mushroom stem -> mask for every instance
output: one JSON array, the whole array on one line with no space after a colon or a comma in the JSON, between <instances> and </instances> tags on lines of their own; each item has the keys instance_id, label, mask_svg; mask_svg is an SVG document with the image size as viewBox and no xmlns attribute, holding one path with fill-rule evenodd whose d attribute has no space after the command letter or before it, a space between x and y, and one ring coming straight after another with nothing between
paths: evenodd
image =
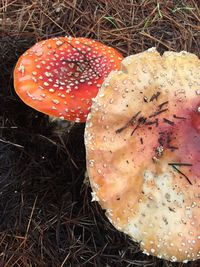
<instances>
[{"instance_id":1,"label":"mushroom stem","mask_svg":"<svg viewBox=\"0 0 200 267\"><path fill-rule=\"evenodd\" d=\"M67 132L69 133L76 123L72 121L63 120L59 118L52 116L48 116L49 122L49 123L54 125L54 127L53 132L57 135L61 135Z\"/></svg>"}]
</instances>

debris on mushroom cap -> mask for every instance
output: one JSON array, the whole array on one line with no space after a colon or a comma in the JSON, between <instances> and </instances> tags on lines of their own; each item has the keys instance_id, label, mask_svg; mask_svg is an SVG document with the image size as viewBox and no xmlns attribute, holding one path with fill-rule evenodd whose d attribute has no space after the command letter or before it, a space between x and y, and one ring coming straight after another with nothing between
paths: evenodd
<instances>
[{"instance_id":1,"label":"debris on mushroom cap","mask_svg":"<svg viewBox=\"0 0 200 267\"><path fill-rule=\"evenodd\" d=\"M106 211L107 217L117 229L127 234L135 241L139 242L144 253L149 254L172 261L181 261L186 262L200 258L200 118L200 61L197 56L186 52L165 52L162 57L155 49L150 49L142 53L125 58L122 62L122 67L120 71L112 72L104 82L94 102L86 123L85 138L88 174L95 198Z\"/></svg>"},{"instance_id":2,"label":"debris on mushroom cap","mask_svg":"<svg viewBox=\"0 0 200 267\"><path fill-rule=\"evenodd\" d=\"M17 93L24 102L37 110L49 115L72 121L81 122L85 122L87 116L90 110L92 100L96 95L104 79L112 70L119 69L122 58L121 54L111 47L104 45L99 42L85 38L60 37L50 39L37 43L23 54L18 61L14 71L14 86Z\"/></svg>"}]
</instances>

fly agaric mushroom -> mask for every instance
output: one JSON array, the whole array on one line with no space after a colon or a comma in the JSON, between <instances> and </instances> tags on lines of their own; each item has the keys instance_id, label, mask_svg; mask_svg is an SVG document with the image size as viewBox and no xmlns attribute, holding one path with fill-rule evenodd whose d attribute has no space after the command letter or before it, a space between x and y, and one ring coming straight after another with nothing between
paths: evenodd
<instances>
[{"instance_id":1,"label":"fly agaric mushroom","mask_svg":"<svg viewBox=\"0 0 200 267\"><path fill-rule=\"evenodd\" d=\"M111 47L104 45L99 42L85 38L60 37L50 39L37 43L23 54L19 59L14 70L14 85L16 92L23 101L28 105L39 111L51 116L70 121L85 122L87 116L90 110L92 100L96 95L105 77L114 69L119 69L122 58L121 54Z\"/></svg>"},{"instance_id":2,"label":"fly agaric mushroom","mask_svg":"<svg viewBox=\"0 0 200 267\"><path fill-rule=\"evenodd\" d=\"M155 49L150 49L142 53L125 58L122 62L121 71L112 72L105 80L94 102L86 123L85 139L87 160L87 168L90 181L93 191L93 200L99 201L108 218L117 229L127 234L135 241L139 242L144 253L149 254L172 261L181 261L186 262L200 258L200 118L200 61L195 55L185 52L165 52L162 57Z\"/></svg>"}]
</instances>

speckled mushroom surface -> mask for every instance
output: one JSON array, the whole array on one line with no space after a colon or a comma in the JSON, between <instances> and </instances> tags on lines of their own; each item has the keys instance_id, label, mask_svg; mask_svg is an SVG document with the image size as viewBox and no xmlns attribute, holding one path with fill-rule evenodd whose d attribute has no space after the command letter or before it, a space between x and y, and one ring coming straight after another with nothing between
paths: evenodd
<instances>
[{"instance_id":1,"label":"speckled mushroom surface","mask_svg":"<svg viewBox=\"0 0 200 267\"><path fill-rule=\"evenodd\" d=\"M87 119L85 134L85 139L88 173L93 191L93 200L99 201L108 218L117 229L127 234L135 241L139 242L142 252L172 261L181 261L186 262L200 258L200 123L200 61L197 56L186 52L165 52L162 56L154 49L150 49L145 52L127 57L122 62L121 70L112 72L105 81L93 103L92 110Z\"/></svg>"},{"instance_id":2,"label":"speckled mushroom surface","mask_svg":"<svg viewBox=\"0 0 200 267\"><path fill-rule=\"evenodd\" d=\"M71 121L81 122L85 122L87 116L90 109L93 97L95 97L105 77L107 77L111 70L119 69L122 58L121 54L113 48L96 41L85 38L59 37L42 41L36 44L28 50L19 58L14 71L14 85L16 92L25 103L37 110L46 114Z\"/></svg>"}]
</instances>

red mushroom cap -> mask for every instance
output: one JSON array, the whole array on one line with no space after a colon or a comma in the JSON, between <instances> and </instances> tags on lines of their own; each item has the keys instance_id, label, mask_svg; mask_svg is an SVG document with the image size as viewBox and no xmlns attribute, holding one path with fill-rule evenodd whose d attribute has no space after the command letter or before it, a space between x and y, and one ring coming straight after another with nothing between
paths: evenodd
<instances>
[{"instance_id":1,"label":"red mushroom cap","mask_svg":"<svg viewBox=\"0 0 200 267\"><path fill-rule=\"evenodd\" d=\"M100 87L104 80L112 70L118 70L120 67L120 63L123 59L121 54L111 47L104 45L99 42L85 38L60 37L50 39L37 43L23 54L19 59L14 70L14 85L16 92L25 103L35 109L48 115L71 121L82 122L84 123L90 110L92 100L97 94Z\"/></svg>"}]
</instances>

